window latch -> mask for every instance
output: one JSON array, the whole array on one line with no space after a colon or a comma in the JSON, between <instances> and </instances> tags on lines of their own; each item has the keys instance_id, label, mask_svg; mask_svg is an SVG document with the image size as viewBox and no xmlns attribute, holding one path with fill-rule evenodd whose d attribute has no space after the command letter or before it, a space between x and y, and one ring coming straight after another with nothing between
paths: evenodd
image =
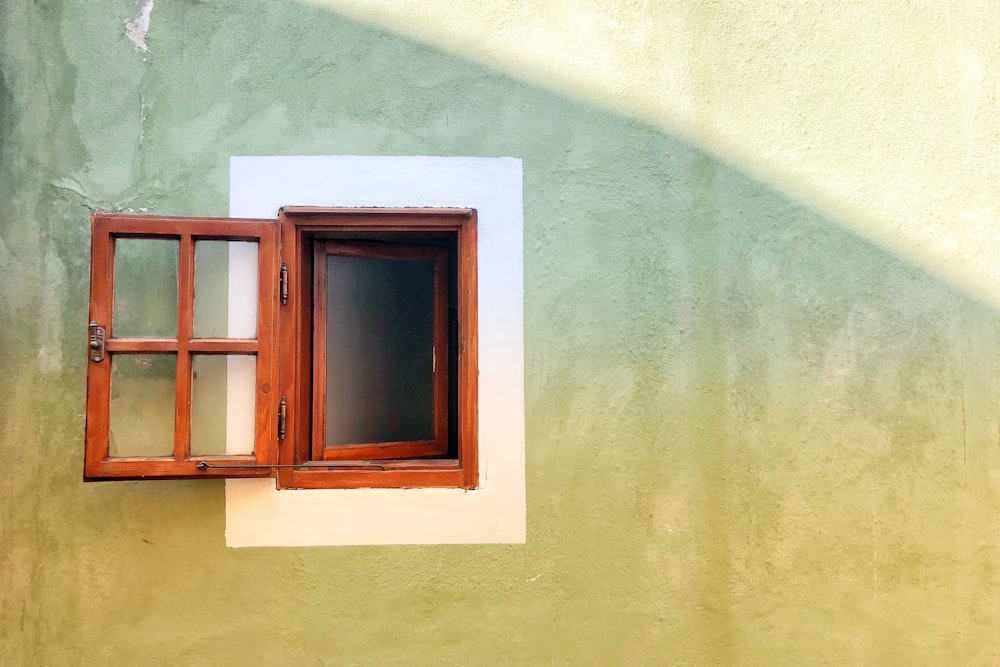
<instances>
[{"instance_id":1,"label":"window latch","mask_svg":"<svg viewBox=\"0 0 1000 667\"><path fill-rule=\"evenodd\" d=\"M103 361L105 354L105 329L97 324L95 320L89 323L89 340L90 360L95 363Z\"/></svg>"}]
</instances>

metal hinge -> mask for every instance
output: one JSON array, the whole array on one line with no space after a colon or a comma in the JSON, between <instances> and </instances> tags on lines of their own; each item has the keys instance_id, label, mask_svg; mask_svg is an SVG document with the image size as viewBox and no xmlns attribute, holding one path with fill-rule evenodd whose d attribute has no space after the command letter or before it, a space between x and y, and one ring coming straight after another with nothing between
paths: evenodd
<instances>
[{"instance_id":1,"label":"metal hinge","mask_svg":"<svg viewBox=\"0 0 1000 667\"><path fill-rule=\"evenodd\" d=\"M97 324L95 320L89 323L89 338L90 360L93 362L102 362L105 356L105 329Z\"/></svg>"},{"instance_id":2,"label":"metal hinge","mask_svg":"<svg viewBox=\"0 0 1000 667\"><path fill-rule=\"evenodd\" d=\"M288 268L286 263L282 263L280 268L279 277L279 291L281 304L284 305L288 303Z\"/></svg>"},{"instance_id":3,"label":"metal hinge","mask_svg":"<svg viewBox=\"0 0 1000 667\"><path fill-rule=\"evenodd\" d=\"M286 399L283 395L279 401L278 407L277 424L277 435L279 440L284 440L286 433L286 426L287 406Z\"/></svg>"}]
</instances>

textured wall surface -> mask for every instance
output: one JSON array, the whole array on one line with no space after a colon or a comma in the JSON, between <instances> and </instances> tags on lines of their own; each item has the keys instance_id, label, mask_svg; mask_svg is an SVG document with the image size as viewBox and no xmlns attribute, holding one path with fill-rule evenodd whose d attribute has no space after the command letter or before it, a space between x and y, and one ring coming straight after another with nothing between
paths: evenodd
<instances>
[{"instance_id":1,"label":"textured wall surface","mask_svg":"<svg viewBox=\"0 0 1000 667\"><path fill-rule=\"evenodd\" d=\"M0 377L6 382L0 417L0 664L476 664L1000 664L1000 311L998 273L1000 26L993 3L781 3L605 2L460 2L448 17L432 2L383 3L258 1L9 2L0 5L0 309ZM81 483L89 217L92 208L224 216L230 154L512 155L524 159L528 542L523 546L225 549L222 482Z\"/></svg>"}]
</instances>

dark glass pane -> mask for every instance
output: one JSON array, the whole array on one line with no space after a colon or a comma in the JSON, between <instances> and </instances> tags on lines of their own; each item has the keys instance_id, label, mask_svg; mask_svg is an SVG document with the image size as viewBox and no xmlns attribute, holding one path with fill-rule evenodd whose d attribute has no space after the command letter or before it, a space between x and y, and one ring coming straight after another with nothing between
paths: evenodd
<instances>
[{"instance_id":1,"label":"dark glass pane","mask_svg":"<svg viewBox=\"0 0 1000 667\"><path fill-rule=\"evenodd\" d=\"M328 289L326 446L433 439L433 326L434 276L433 265L427 262L327 256Z\"/></svg>"}]
</instances>

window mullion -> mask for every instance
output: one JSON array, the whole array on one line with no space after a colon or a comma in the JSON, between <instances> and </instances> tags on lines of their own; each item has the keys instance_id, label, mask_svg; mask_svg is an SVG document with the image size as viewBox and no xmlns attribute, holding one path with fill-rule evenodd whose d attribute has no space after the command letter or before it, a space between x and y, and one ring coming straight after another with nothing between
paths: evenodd
<instances>
[{"instance_id":1,"label":"window mullion","mask_svg":"<svg viewBox=\"0 0 1000 667\"><path fill-rule=\"evenodd\" d=\"M193 334L194 302L194 273L195 269L194 242L191 235L185 234L180 236L180 246L178 276L178 300L177 309L178 315L177 338L178 342L176 378L174 460L181 461L188 459L190 455L191 431L192 362L189 344Z\"/></svg>"}]
</instances>

